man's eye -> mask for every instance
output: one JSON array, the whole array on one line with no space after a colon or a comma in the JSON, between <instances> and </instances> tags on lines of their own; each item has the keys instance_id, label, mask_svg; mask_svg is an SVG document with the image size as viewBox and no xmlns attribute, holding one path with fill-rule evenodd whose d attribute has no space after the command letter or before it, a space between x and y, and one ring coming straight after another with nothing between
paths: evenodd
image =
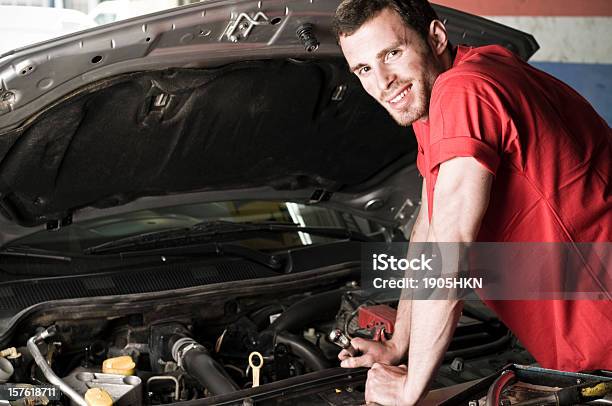
<instances>
[{"instance_id":1,"label":"man's eye","mask_svg":"<svg viewBox=\"0 0 612 406\"><path fill-rule=\"evenodd\" d=\"M368 66L364 67L363 67L358 70L358 74L360 75L363 75L369 72L370 71L370 67L366 67Z\"/></svg>"},{"instance_id":2,"label":"man's eye","mask_svg":"<svg viewBox=\"0 0 612 406\"><path fill-rule=\"evenodd\" d=\"M400 51L398 50L393 50L389 52L386 57L386 60L388 60L392 59L400 54Z\"/></svg>"}]
</instances>

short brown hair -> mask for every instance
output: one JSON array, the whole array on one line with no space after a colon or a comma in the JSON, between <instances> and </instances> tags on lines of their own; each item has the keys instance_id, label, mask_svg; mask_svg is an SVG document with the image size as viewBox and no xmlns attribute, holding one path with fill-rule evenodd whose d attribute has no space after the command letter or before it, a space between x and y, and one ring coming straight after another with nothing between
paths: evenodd
<instances>
[{"instance_id":1,"label":"short brown hair","mask_svg":"<svg viewBox=\"0 0 612 406\"><path fill-rule=\"evenodd\" d=\"M342 36L350 36L355 32L365 23L387 8L397 12L407 26L413 29L426 41L431 21L438 19L437 14L427 0L343 0L336 10L334 21L334 29L337 41Z\"/></svg>"}]
</instances>

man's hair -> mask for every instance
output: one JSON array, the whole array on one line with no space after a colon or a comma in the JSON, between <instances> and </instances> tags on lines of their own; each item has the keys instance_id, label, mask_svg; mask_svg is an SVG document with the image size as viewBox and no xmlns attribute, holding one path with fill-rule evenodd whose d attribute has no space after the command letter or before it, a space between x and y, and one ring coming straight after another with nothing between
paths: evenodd
<instances>
[{"instance_id":1,"label":"man's hair","mask_svg":"<svg viewBox=\"0 0 612 406\"><path fill-rule=\"evenodd\" d=\"M355 32L365 23L379 14L379 13L388 8L398 13L408 28L413 29L426 41L429 31L429 27L432 21L438 18L437 14L427 0L343 0L336 10L334 21L334 29L337 41L342 36L350 36Z\"/></svg>"}]
</instances>

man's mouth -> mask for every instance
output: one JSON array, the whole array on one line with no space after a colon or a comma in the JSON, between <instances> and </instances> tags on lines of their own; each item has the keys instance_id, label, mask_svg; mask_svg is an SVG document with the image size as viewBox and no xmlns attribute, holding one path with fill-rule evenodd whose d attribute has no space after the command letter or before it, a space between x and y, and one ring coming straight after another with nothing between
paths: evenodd
<instances>
[{"instance_id":1,"label":"man's mouth","mask_svg":"<svg viewBox=\"0 0 612 406\"><path fill-rule=\"evenodd\" d=\"M387 100L387 104L388 103L394 108L398 108L403 106L403 105L408 99L407 97L411 90L413 84L409 84L398 91L394 96L388 99Z\"/></svg>"}]
</instances>

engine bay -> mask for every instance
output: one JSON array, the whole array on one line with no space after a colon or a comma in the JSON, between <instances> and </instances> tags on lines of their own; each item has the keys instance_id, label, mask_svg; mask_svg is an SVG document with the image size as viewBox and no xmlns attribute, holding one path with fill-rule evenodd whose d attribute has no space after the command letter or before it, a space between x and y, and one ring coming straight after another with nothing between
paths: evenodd
<instances>
[{"instance_id":1,"label":"engine bay","mask_svg":"<svg viewBox=\"0 0 612 406\"><path fill-rule=\"evenodd\" d=\"M54 400L44 396L29 396L21 399L23 405L99 405L106 400L120 406L179 404L208 399L271 384L277 384L310 374L339 368L338 353L342 348L330 338L330 332L338 330L350 337L388 339L393 334L396 301L367 296L354 281L342 281L323 289L319 287L305 292L280 289L264 295L221 296L195 305L158 306L148 312L128 312L98 311L98 318L63 309L63 316L51 310L27 321L25 328L13 335L12 346L5 350L4 381L19 387L39 387L50 383L59 387L63 395ZM442 387L483 377L509 362L532 362L531 358L496 319L482 313L484 307L468 303L434 387ZM336 390L354 396L362 396L364 387L362 379Z\"/></svg>"}]
</instances>

